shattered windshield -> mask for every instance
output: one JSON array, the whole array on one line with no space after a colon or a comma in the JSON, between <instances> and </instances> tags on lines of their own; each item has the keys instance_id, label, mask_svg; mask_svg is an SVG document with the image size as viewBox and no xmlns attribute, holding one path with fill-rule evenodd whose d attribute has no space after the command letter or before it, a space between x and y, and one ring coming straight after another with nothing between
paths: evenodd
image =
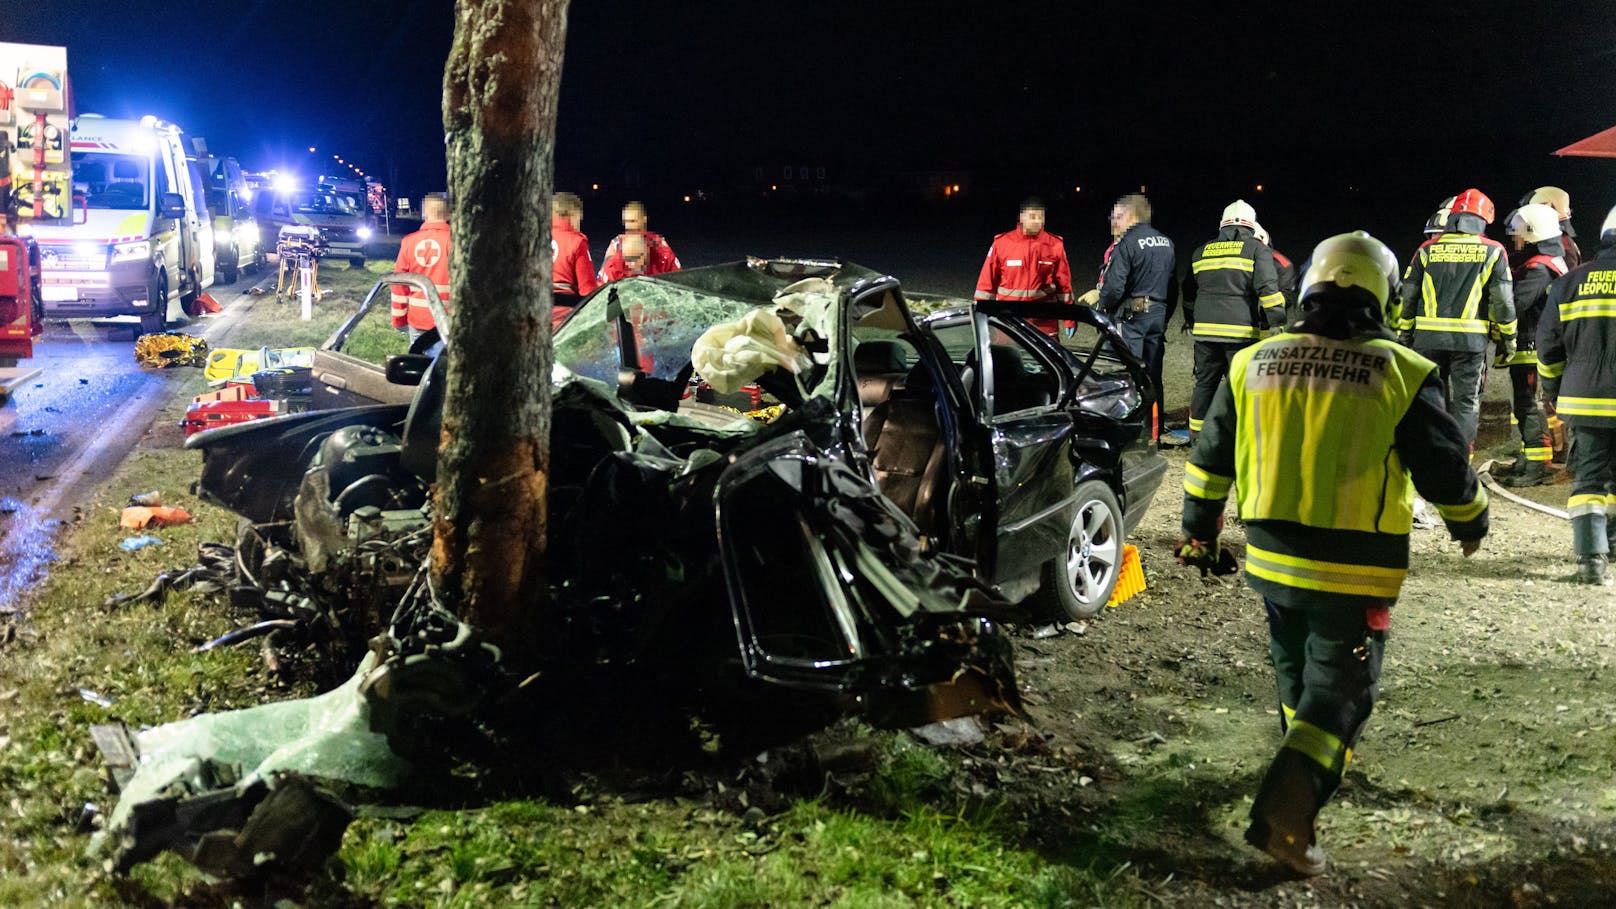
<instances>
[{"instance_id":1,"label":"shattered windshield","mask_svg":"<svg viewBox=\"0 0 1616 909\"><path fill-rule=\"evenodd\" d=\"M555 335L555 362L578 375L617 385L622 356L619 328L623 320L632 328L638 362L631 365L653 379L676 380L688 367L695 370L690 382L728 393L764 379L794 383L803 394L830 393L835 316L839 297L829 283L804 281L783 288L771 303L759 304L651 278L635 278L619 281L589 300ZM613 312L613 301L621 308L622 320Z\"/></svg>"}]
</instances>

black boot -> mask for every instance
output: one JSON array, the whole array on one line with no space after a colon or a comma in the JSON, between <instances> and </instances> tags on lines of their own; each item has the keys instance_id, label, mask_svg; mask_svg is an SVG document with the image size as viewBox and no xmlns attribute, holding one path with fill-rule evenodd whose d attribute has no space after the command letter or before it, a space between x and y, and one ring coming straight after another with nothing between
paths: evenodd
<instances>
[{"instance_id":1,"label":"black boot","mask_svg":"<svg viewBox=\"0 0 1616 909\"><path fill-rule=\"evenodd\" d=\"M1338 782L1310 759L1293 749L1281 748L1270 766L1256 797L1251 813L1251 823L1245 833L1245 839L1250 845L1263 850L1301 876L1315 876L1324 872L1327 866L1327 856L1317 845L1314 824L1318 811L1333 792Z\"/></svg>"},{"instance_id":2,"label":"black boot","mask_svg":"<svg viewBox=\"0 0 1616 909\"><path fill-rule=\"evenodd\" d=\"M1544 463L1540 461L1523 461L1518 463L1517 469L1501 479L1502 484L1507 487L1516 488L1541 485L1550 481L1550 475Z\"/></svg>"},{"instance_id":3,"label":"black boot","mask_svg":"<svg viewBox=\"0 0 1616 909\"><path fill-rule=\"evenodd\" d=\"M1593 585L1608 585L1610 582L1607 576L1608 558L1602 554L1580 556L1576 578L1577 583Z\"/></svg>"}]
</instances>

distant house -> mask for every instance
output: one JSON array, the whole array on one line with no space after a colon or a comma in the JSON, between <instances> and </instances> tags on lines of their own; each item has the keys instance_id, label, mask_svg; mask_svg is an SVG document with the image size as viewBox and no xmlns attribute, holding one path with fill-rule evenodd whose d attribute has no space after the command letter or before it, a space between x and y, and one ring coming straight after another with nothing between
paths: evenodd
<instances>
[{"instance_id":1,"label":"distant house","mask_svg":"<svg viewBox=\"0 0 1616 909\"><path fill-rule=\"evenodd\" d=\"M768 157L753 164L750 169L749 180L744 181L748 189L761 193L815 194L822 195L831 192L833 171L825 162L799 156L779 155Z\"/></svg>"},{"instance_id":2,"label":"distant house","mask_svg":"<svg viewBox=\"0 0 1616 909\"><path fill-rule=\"evenodd\" d=\"M931 169L927 170L902 171L896 174L898 185L906 194L927 199L940 199L947 198L969 191L974 181L974 172L963 169Z\"/></svg>"}]
</instances>

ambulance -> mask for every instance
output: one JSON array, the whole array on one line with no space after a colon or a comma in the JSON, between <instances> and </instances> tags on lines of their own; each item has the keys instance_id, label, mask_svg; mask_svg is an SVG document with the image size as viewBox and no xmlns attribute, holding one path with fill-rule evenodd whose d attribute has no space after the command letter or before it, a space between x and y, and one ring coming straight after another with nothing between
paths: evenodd
<instances>
[{"instance_id":1,"label":"ambulance","mask_svg":"<svg viewBox=\"0 0 1616 909\"><path fill-rule=\"evenodd\" d=\"M212 221L206 206L207 179L188 158L181 128L149 116L136 121L82 114L74 120L71 132L72 216L57 223L27 225L40 246L44 311L54 317L138 316L143 333L159 331L183 319L190 303L214 282L215 253Z\"/></svg>"}]
</instances>

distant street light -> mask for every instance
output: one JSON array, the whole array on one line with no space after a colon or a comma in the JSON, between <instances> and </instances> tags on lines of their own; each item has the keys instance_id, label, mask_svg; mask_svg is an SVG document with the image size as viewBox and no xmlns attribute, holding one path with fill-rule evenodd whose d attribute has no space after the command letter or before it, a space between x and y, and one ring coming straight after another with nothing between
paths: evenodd
<instances>
[{"instance_id":1,"label":"distant street light","mask_svg":"<svg viewBox=\"0 0 1616 909\"><path fill-rule=\"evenodd\" d=\"M316 147L312 146L311 145L308 149L309 153L315 153L316 151Z\"/></svg>"},{"instance_id":2,"label":"distant street light","mask_svg":"<svg viewBox=\"0 0 1616 909\"><path fill-rule=\"evenodd\" d=\"M1264 189L1264 184L1260 183L1255 185L1255 192L1262 192Z\"/></svg>"}]
</instances>

